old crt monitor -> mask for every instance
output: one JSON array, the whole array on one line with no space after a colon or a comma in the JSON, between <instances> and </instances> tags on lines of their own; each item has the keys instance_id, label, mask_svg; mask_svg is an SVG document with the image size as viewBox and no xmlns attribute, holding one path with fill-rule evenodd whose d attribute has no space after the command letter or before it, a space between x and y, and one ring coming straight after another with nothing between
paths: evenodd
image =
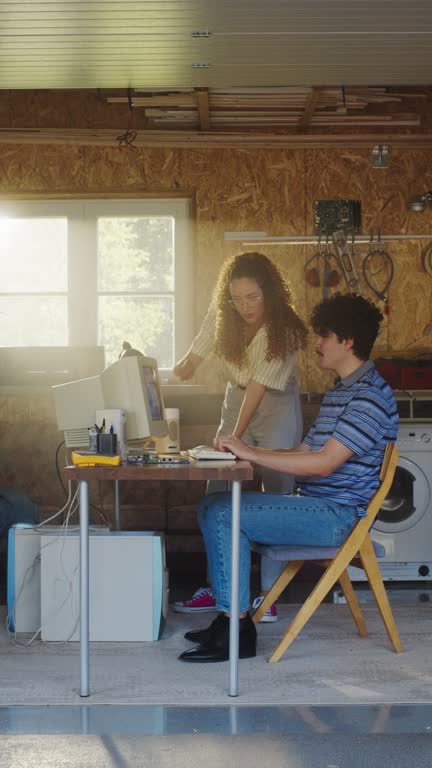
<instances>
[{"instance_id":1,"label":"old crt monitor","mask_svg":"<svg viewBox=\"0 0 432 768\"><path fill-rule=\"evenodd\" d=\"M88 446L88 429L94 426L96 410L123 408L127 411L126 442L141 441L151 436L163 436L167 434L167 426L164 416L164 406L158 371L157 361L153 358L138 355L124 357L107 367L100 375L52 387L54 397L58 428L64 431L66 447Z\"/></svg>"},{"instance_id":2,"label":"old crt monitor","mask_svg":"<svg viewBox=\"0 0 432 768\"><path fill-rule=\"evenodd\" d=\"M69 448L78 447L88 447L89 443L88 429L94 426L97 410L104 410L104 402L101 375L98 375L52 387L58 428L64 432L65 447Z\"/></svg>"},{"instance_id":3,"label":"old crt monitor","mask_svg":"<svg viewBox=\"0 0 432 768\"><path fill-rule=\"evenodd\" d=\"M104 408L124 408L127 412L126 438L128 442L142 440L150 436L155 437L167 435L167 426L164 416L164 406L158 371L157 362L154 358L147 357L140 355L123 357L105 369L101 374Z\"/></svg>"}]
</instances>

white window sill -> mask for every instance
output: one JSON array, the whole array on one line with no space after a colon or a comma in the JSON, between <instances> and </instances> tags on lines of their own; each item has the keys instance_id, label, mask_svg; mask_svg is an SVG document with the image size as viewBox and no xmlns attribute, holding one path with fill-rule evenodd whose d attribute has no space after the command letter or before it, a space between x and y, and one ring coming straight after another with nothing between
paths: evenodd
<instances>
[{"instance_id":1,"label":"white window sill","mask_svg":"<svg viewBox=\"0 0 432 768\"><path fill-rule=\"evenodd\" d=\"M194 396L208 393L208 387L205 385L178 383L164 383L163 378L161 382L162 392L164 397L169 395L184 396Z\"/></svg>"}]
</instances>

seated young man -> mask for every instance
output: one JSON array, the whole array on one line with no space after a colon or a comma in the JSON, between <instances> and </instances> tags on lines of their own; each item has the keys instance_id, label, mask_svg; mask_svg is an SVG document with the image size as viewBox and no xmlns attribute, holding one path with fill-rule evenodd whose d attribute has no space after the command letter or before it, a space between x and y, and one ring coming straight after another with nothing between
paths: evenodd
<instances>
[{"instance_id":1,"label":"seated young man","mask_svg":"<svg viewBox=\"0 0 432 768\"><path fill-rule=\"evenodd\" d=\"M332 370L338 375L333 388L324 396L317 419L302 443L296 449L272 451L248 446L239 438L228 436L222 440L223 446L240 458L271 469L301 477L298 493L287 496L267 493L243 493L241 500L240 561L240 624L239 657L248 658L256 655L256 629L248 612L250 600L250 543L334 546L341 545L365 510L379 483L379 475L386 444L397 439L398 414L394 394L369 358L383 316L378 308L361 296L337 294L317 305L312 312L311 323L316 336L315 349L321 370ZM207 629L188 632L184 637L199 644L179 655L181 660L191 662L227 661L229 654L229 623L231 568L231 494L215 493L204 497L199 504L198 517L204 540L219 614Z\"/></svg>"}]
</instances>

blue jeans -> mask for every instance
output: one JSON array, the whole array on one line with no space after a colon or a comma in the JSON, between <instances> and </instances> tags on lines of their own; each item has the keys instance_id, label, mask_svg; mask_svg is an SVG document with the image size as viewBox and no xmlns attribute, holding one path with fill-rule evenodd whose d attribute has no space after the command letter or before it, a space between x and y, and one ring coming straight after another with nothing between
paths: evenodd
<instances>
[{"instance_id":1,"label":"blue jeans","mask_svg":"<svg viewBox=\"0 0 432 768\"><path fill-rule=\"evenodd\" d=\"M250 602L250 541L256 541L263 544L286 545L340 546L358 520L355 508L315 497L251 492L244 492L241 499L240 542L240 612L248 611ZM231 564L231 493L214 493L203 497L198 506L198 520L204 538L217 609L229 613L230 607Z\"/></svg>"}]
</instances>

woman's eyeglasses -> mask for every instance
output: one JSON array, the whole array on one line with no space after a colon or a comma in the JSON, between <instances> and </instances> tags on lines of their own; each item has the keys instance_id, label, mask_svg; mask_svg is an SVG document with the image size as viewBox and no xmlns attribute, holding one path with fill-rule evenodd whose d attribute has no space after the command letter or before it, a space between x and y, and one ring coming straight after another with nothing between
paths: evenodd
<instances>
[{"instance_id":1,"label":"woman's eyeglasses","mask_svg":"<svg viewBox=\"0 0 432 768\"><path fill-rule=\"evenodd\" d=\"M254 306L258 304L263 298L263 294L252 294L242 299L229 299L228 303L236 309L242 308L244 306Z\"/></svg>"}]
</instances>

